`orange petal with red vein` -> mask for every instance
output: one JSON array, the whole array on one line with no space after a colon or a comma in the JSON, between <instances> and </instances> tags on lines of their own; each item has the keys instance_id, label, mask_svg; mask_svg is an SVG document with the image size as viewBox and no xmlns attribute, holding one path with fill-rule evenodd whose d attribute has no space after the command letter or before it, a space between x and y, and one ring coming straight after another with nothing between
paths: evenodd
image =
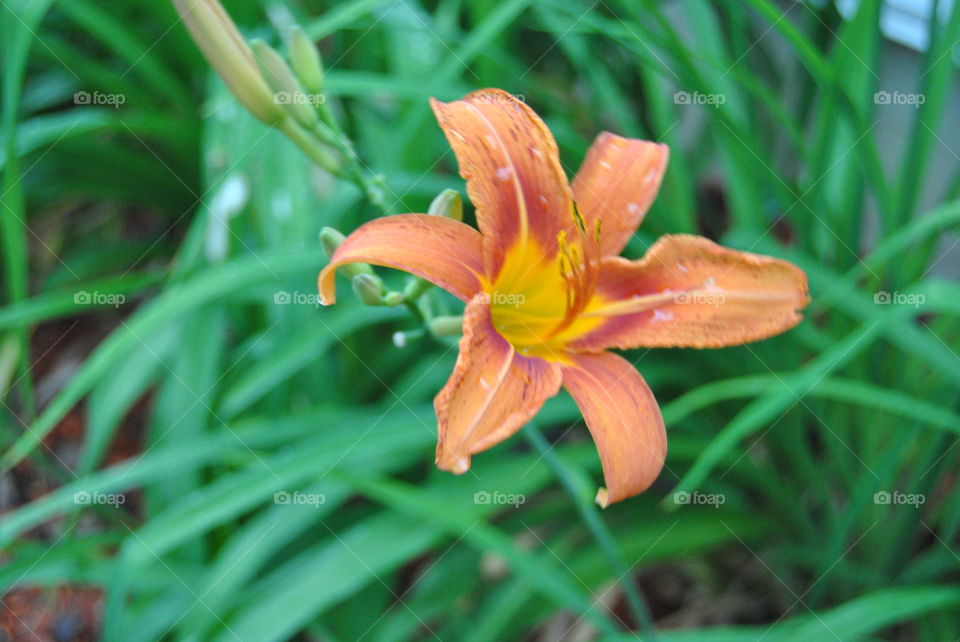
<instances>
[{"instance_id":1,"label":"orange petal with red vein","mask_svg":"<svg viewBox=\"0 0 960 642\"><path fill-rule=\"evenodd\" d=\"M495 89L484 89L472 93L460 100L444 103L431 99L431 104L438 121L457 157L461 175L467 182L467 192L476 210L479 227L485 238L485 266L492 281L502 265L504 253L519 240L532 239L537 242L539 251L548 257L555 253L558 232L571 224L572 199L566 176L560 164L557 146L551 133L534 111L508 93Z\"/></svg>"},{"instance_id":2,"label":"orange petal with red vein","mask_svg":"<svg viewBox=\"0 0 960 642\"><path fill-rule=\"evenodd\" d=\"M635 139L624 138L605 131L597 136L573 182L573 195L591 230L595 220L600 220L602 225L601 250L604 255L617 255L622 251L641 222L656 196L667 165L669 151L666 145Z\"/></svg>"},{"instance_id":3,"label":"orange petal with red vein","mask_svg":"<svg viewBox=\"0 0 960 642\"><path fill-rule=\"evenodd\" d=\"M480 278L482 271L482 237L475 229L464 223L443 217L420 214L403 214L376 219L363 225L350 234L333 255L330 262L319 275L318 285L322 303L328 305L335 303L335 269L341 265L359 262L394 268L414 274L443 288L466 302L481 289Z\"/></svg>"},{"instance_id":4,"label":"orange petal with red vein","mask_svg":"<svg viewBox=\"0 0 960 642\"><path fill-rule=\"evenodd\" d=\"M571 355L571 363L562 366L564 387L569 391L582 413L600 454L606 487L598 490L597 501L601 508L640 493L647 489L659 475L666 457L667 441L663 419L655 398L641 375L627 360L613 353Z\"/></svg>"},{"instance_id":5,"label":"orange petal with red vein","mask_svg":"<svg viewBox=\"0 0 960 642\"><path fill-rule=\"evenodd\" d=\"M572 350L595 351L609 348L668 347L715 348L742 344L766 338L784 332L803 320L800 312L809 302L807 280L803 271L786 261L725 248L701 237L686 235L662 236L639 262L615 257L603 258L597 288L587 316L604 318L602 324L569 343Z\"/></svg>"},{"instance_id":6,"label":"orange petal with red vein","mask_svg":"<svg viewBox=\"0 0 960 642\"><path fill-rule=\"evenodd\" d=\"M545 401L559 391L561 376L559 366L539 358L521 356L491 325L489 305L481 295L467 304L464 319L464 333L460 343L460 351L453 374L434 400L439 436L435 461L439 468L459 474L469 469L471 455L487 449L514 434L539 411Z\"/></svg>"}]
</instances>

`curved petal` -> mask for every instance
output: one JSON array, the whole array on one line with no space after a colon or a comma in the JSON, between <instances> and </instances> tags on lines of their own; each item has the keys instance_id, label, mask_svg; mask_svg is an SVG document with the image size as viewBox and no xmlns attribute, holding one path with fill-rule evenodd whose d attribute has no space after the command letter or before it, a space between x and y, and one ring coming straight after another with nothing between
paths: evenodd
<instances>
[{"instance_id":1,"label":"curved petal","mask_svg":"<svg viewBox=\"0 0 960 642\"><path fill-rule=\"evenodd\" d=\"M686 235L662 236L639 262L610 256L601 261L597 290L585 316L604 318L600 325L570 343L571 350L594 351L608 348L661 347L715 348L742 344L782 333L802 321L800 312L809 301L806 275L799 268L783 260L727 249L701 237Z\"/></svg>"},{"instance_id":2,"label":"curved petal","mask_svg":"<svg viewBox=\"0 0 960 642\"><path fill-rule=\"evenodd\" d=\"M439 286L466 302L481 288L480 279L482 272L482 237L475 229L461 222L443 217L420 214L406 214L378 218L361 226L348 236L331 258L330 263L320 272L318 286L323 305L335 304L335 269L341 265L359 262L399 269L416 275Z\"/></svg>"},{"instance_id":3,"label":"curved petal","mask_svg":"<svg viewBox=\"0 0 960 642\"><path fill-rule=\"evenodd\" d=\"M561 380L559 366L539 358L522 356L496 332L490 321L489 305L481 294L467 305L464 317L464 333L460 343L460 351L453 374L434 400L439 436L435 461L439 468L459 474L469 469L471 455L486 450L512 435L537 413L545 401L559 391Z\"/></svg>"},{"instance_id":4,"label":"curved petal","mask_svg":"<svg viewBox=\"0 0 960 642\"><path fill-rule=\"evenodd\" d=\"M568 228L572 219L572 196L566 177L560 165L557 145L545 124L528 106L508 93L495 89L484 89L472 93L460 100L444 103L431 99L431 104L438 121L457 157L461 175L467 182L468 195L476 210L479 227L485 238L485 265L491 281L497 276L507 250L519 242L536 241L538 253L550 257L556 252L558 231Z\"/></svg>"},{"instance_id":5,"label":"curved petal","mask_svg":"<svg viewBox=\"0 0 960 642\"><path fill-rule=\"evenodd\" d=\"M573 355L570 363L562 366L564 387L569 391L582 413L600 454L606 487L598 490L597 503L602 507L640 493L647 489L659 475L666 457L667 441L662 415L651 391L638 371L626 359L611 353Z\"/></svg>"},{"instance_id":6,"label":"curved petal","mask_svg":"<svg viewBox=\"0 0 960 642\"><path fill-rule=\"evenodd\" d=\"M667 165L669 150L666 145L642 140L624 138L604 131L597 136L573 182L573 195L591 230L596 219L602 224L601 251L603 255L617 255L622 251L641 222L656 196Z\"/></svg>"}]
</instances>

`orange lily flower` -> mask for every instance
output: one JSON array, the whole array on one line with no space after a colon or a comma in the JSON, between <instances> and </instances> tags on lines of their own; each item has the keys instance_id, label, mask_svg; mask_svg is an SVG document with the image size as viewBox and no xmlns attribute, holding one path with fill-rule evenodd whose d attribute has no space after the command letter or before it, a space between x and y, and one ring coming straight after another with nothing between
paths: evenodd
<instances>
[{"instance_id":1,"label":"orange lily flower","mask_svg":"<svg viewBox=\"0 0 960 642\"><path fill-rule=\"evenodd\" d=\"M700 236L662 236L639 261L618 257L654 199L667 165L667 146L601 132L571 185L561 167L556 143L544 123L527 105L501 90L484 89L447 104L431 99L432 108L454 151L476 213L479 230L449 218L419 214L392 215L363 224L343 242L317 280L322 302L335 303L335 269L347 263L363 262L407 271L442 287L466 303L460 351L452 376L433 401L438 421L437 467L459 474L468 471L472 456L514 435L563 385L579 406L600 454L606 487L598 489L597 502L603 507L646 490L662 469L666 454L666 435L662 416L650 388L632 364L607 348L716 347L736 345L776 335L796 325L808 300L806 274L789 262L723 248Z\"/></svg>"}]
</instances>

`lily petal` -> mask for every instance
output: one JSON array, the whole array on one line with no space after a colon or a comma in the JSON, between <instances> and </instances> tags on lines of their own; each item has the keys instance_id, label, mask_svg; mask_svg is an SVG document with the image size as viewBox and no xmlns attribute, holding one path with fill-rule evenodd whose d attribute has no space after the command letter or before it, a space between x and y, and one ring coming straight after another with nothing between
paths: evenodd
<instances>
[{"instance_id":1,"label":"lily petal","mask_svg":"<svg viewBox=\"0 0 960 642\"><path fill-rule=\"evenodd\" d=\"M624 138L608 132L603 132L597 136L573 182L574 197L590 228L600 219L602 227L601 250L603 255L617 255L622 251L641 222L656 196L667 165L669 150L666 145L642 140Z\"/></svg>"},{"instance_id":2,"label":"lily petal","mask_svg":"<svg viewBox=\"0 0 960 642\"><path fill-rule=\"evenodd\" d=\"M564 387L569 391L582 413L600 454L606 487L598 490L597 503L602 507L640 493L647 489L659 475L666 457L667 441L663 419L653 394L639 372L625 359L612 353L571 355L571 363L562 366Z\"/></svg>"},{"instance_id":3,"label":"lily petal","mask_svg":"<svg viewBox=\"0 0 960 642\"><path fill-rule=\"evenodd\" d=\"M487 449L512 435L537 413L545 401L559 392L561 377L559 366L537 357L521 356L491 325L489 305L483 295L478 295L466 306L459 354L453 374L434 400L439 436L435 461L439 468L459 474L469 469L471 455Z\"/></svg>"},{"instance_id":4,"label":"lily petal","mask_svg":"<svg viewBox=\"0 0 960 642\"><path fill-rule=\"evenodd\" d=\"M557 146L551 133L534 111L510 94L496 89L484 89L472 93L460 100L444 103L431 99L431 104L438 121L457 157L461 175L467 182L468 195L476 209L478 225L485 238L485 264L490 280L496 278L507 250L519 243L536 240L538 252L548 258L556 252L558 231L569 227L572 217L572 195L560 163Z\"/></svg>"},{"instance_id":5,"label":"lily petal","mask_svg":"<svg viewBox=\"0 0 960 642\"><path fill-rule=\"evenodd\" d=\"M595 351L609 348L668 347L716 348L752 342L784 332L803 320L800 312L809 301L806 275L798 268L786 261L725 248L705 238L688 235L662 236L639 262L612 256L602 259L595 297L584 316L604 318L602 324L569 343L572 350Z\"/></svg>"},{"instance_id":6,"label":"lily petal","mask_svg":"<svg viewBox=\"0 0 960 642\"><path fill-rule=\"evenodd\" d=\"M482 239L480 233L468 225L448 218L421 214L405 214L379 218L364 224L351 233L334 253L329 264L320 272L318 286L323 305L335 303L335 269L344 264L361 262L398 269L414 274L448 291L465 302L481 289L480 278L482 271Z\"/></svg>"}]
</instances>

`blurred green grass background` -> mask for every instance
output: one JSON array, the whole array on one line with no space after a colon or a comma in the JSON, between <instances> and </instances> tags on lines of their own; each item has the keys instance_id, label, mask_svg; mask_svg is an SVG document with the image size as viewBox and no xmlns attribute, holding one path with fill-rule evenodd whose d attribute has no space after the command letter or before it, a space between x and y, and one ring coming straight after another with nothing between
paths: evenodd
<instances>
[{"instance_id":1,"label":"blurred green grass background","mask_svg":"<svg viewBox=\"0 0 960 642\"><path fill-rule=\"evenodd\" d=\"M362 307L347 290L333 309L315 306L315 276L326 260L316 237L324 225L347 231L379 214L354 186L315 168L292 143L248 115L212 74L168 2L5 0L2 5L2 196L3 307L0 312L3 471L0 524L3 629L11 639L204 640L606 639L651 637L621 587L638 585L663 640L956 639L960 628L959 491L960 288L956 278L960 183L956 138L960 3L943 3L925 51L915 55L883 37L880 2L861 2L844 19L832 2L461 0L225 1L244 34L282 47L284 33L298 23L317 41L327 67L327 99L370 171L383 174L388 212L422 211L442 188L463 189L453 157L427 106L428 96L448 100L488 85L522 95L554 131L569 175L600 130L665 142L673 152L661 194L626 254L635 258L662 233L699 232L735 248L787 258L808 271L813 299L803 324L784 336L732 349L629 352L663 406L670 442L666 469L650 492L601 512L591 502L600 478L599 460L572 402L561 394L536 419L550 444L518 436L475 459L474 474L457 477L434 470L435 421L430 401L452 370L457 344L416 334L416 323L401 309ZM92 615L63 597L66 589L93 591ZM523 496L521 506L477 502L483 492ZM458 314L455 300L430 292L436 311ZM316 498L312 504L281 503L277 492ZM413 333L405 348L390 340L397 331ZM398 288L403 277L380 272Z\"/></svg>"}]
</instances>

